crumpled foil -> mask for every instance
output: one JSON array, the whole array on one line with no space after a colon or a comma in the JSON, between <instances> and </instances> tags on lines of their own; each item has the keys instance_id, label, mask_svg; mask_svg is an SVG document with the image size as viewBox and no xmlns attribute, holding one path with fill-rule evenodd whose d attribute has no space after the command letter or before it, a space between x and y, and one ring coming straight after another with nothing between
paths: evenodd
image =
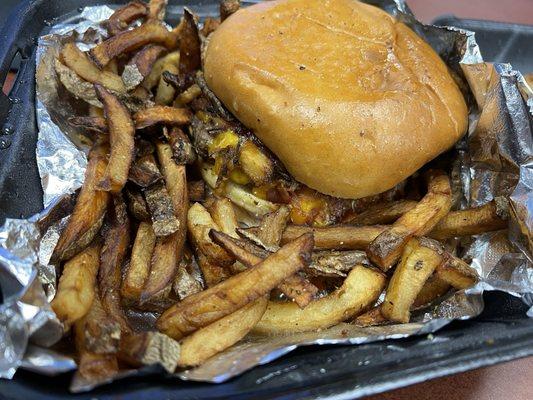
<instances>
[{"instance_id":1,"label":"crumpled foil","mask_svg":"<svg viewBox=\"0 0 533 400\"><path fill-rule=\"evenodd\" d=\"M355 344L432 333L455 319L468 319L478 315L483 309L482 292L499 290L521 298L529 307L533 305L533 134L533 94L520 73L507 64L484 64L473 33L454 28L423 25L416 20L403 0L368 0L408 25L429 42L449 66L471 106L469 134L457 146L459 156L454 165L456 203L463 207L479 205L502 195L510 199L510 225L508 230L479 235L466 243L463 258L471 263L482 279L475 287L450 295L430 309L415 313L411 323L363 328L344 323L326 330L279 337L261 337L249 336L233 347L207 361L203 366L174 374L181 379L214 382L222 382L257 365L267 363L300 346L322 344ZM98 24L113 12L108 6L85 7L81 13L71 16L54 26L39 40L36 107L39 129L37 148L37 160L44 193L45 211L27 220L8 220L0 230L0 283L5 302L0 307L0 377L11 378L19 366L48 376L75 369L76 365L70 355L48 348L61 338L61 326L49 306L56 290L56 268L48 263L55 244L72 208L75 190L82 184L86 162L87 143L83 136L66 123L66 117L74 114L75 105L58 94L58 85L52 62L62 42L75 40L82 47L105 34ZM215 15L218 10L214 2L195 10L200 16ZM153 372L153 366L136 371L125 371L115 378ZM70 387L74 391L91 390L96 384ZM169 14L180 15L182 6L170 7ZM533 317L533 306L527 315Z\"/></svg>"}]
</instances>

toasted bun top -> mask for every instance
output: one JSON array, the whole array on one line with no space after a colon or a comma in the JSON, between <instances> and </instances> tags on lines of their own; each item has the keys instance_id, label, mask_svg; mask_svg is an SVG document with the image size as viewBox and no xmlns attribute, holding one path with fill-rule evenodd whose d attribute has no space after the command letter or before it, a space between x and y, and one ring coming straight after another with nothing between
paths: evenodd
<instances>
[{"instance_id":1,"label":"toasted bun top","mask_svg":"<svg viewBox=\"0 0 533 400\"><path fill-rule=\"evenodd\" d=\"M467 109L463 96L442 61L432 48L407 27L378 8L352 0L278 0L258 4L238 11L226 20L211 37L205 54L204 69L207 83L221 101L275 153L295 179L323 193L346 198L360 198L388 190L454 144L465 132L467 125Z\"/></svg>"}]
</instances>

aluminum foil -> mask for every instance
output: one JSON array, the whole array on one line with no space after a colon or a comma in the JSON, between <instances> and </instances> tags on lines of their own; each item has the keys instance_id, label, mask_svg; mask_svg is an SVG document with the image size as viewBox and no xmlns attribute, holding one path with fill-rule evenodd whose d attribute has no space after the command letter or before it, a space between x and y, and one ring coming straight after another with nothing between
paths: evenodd
<instances>
[{"instance_id":1,"label":"aluminum foil","mask_svg":"<svg viewBox=\"0 0 533 400\"><path fill-rule=\"evenodd\" d=\"M509 198L511 219L508 230L480 235L465 243L463 258L471 263L483 279L474 287L454 293L429 309L414 313L412 323L362 328L345 323L326 330L279 337L249 337L197 368L176 373L176 377L187 380L222 382L257 365L267 363L301 346L323 344L355 344L432 333L456 319L469 319L483 311L482 292L490 290L499 290L521 298L531 306L533 302L532 234L533 230L533 95L522 76L509 65L484 63L473 33L450 27L427 26L417 22L403 0L369 0L408 25L426 39L448 64L470 104L470 126L468 136L457 145L459 157L454 164L454 197L462 207L479 205L501 196ZM97 25L113 12L108 6L89 7L51 27L49 32L39 39L36 106L39 131L36 153L44 194L45 211L27 220L8 220L0 230L0 280L4 301L0 308L0 377L11 378L19 366L48 376L75 369L75 363L68 353L48 347L60 339L61 327L50 308L49 302L55 294L56 282L55 267L48 264L51 253L72 208L74 191L82 184L86 161L87 143L82 134L66 124L66 117L84 105L74 104L59 93L52 62L61 44L66 41L75 41L83 48L106 33ZM194 10L202 17L219 12L214 3ZM153 373L154 367L125 372L113 378ZM98 384L85 384L71 386L72 391L90 390ZM181 5L173 5L167 14L176 16L181 13ZM533 306L528 314L533 317Z\"/></svg>"}]
</instances>

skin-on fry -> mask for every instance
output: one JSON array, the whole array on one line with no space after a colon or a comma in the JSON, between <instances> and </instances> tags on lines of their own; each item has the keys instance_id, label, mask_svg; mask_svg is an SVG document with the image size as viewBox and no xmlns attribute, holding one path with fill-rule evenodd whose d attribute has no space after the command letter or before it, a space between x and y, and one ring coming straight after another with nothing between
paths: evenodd
<instances>
[{"instance_id":1,"label":"skin-on fry","mask_svg":"<svg viewBox=\"0 0 533 400\"><path fill-rule=\"evenodd\" d=\"M90 244L99 230L103 222L109 201L110 197L108 193L96 190L96 185L104 175L107 165L106 157L109 148L106 143L97 142L90 151L88 165L86 170L84 182L79 194L72 214L65 229L62 233L56 246L52 258L54 260L65 260L70 258L81 251Z\"/></svg>"},{"instance_id":2,"label":"skin-on fry","mask_svg":"<svg viewBox=\"0 0 533 400\"><path fill-rule=\"evenodd\" d=\"M90 83L84 80L72 70L56 59L54 64L56 72L60 81L68 92L73 95L76 99L80 99L95 107L102 107L101 102L97 99L93 84Z\"/></svg>"},{"instance_id":3,"label":"skin-on fry","mask_svg":"<svg viewBox=\"0 0 533 400\"><path fill-rule=\"evenodd\" d=\"M176 216L172 201L164 183L158 183L153 185L145 190L145 197L151 216L153 229L157 237L164 237L174 233L180 228L180 222Z\"/></svg>"},{"instance_id":4,"label":"skin-on fry","mask_svg":"<svg viewBox=\"0 0 533 400\"><path fill-rule=\"evenodd\" d=\"M96 295L89 311L84 318L85 322L84 331L84 337L86 349L91 352L99 354L111 354L117 351L119 342L121 335L121 328L119 323L105 311L99 298Z\"/></svg>"},{"instance_id":5,"label":"skin-on fry","mask_svg":"<svg viewBox=\"0 0 533 400\"><path fill-rule=\"evenodd\" d=\"M172 373L175 369L180 358L180 347L179 343L167 336L158 332L143 332L124 335L121 337L119 349L117 355L120 360L135 367L140 367L144 365L161 365L167 372Z\"/></svg>"},{"instance_id":6,"label":"skin-on fry","mask_svg":"<svg viewBox=\"0 0 533 400\"><path fill-rule=\"evenodd\" d=\"M129 266L126 272L122 283L121 294L124 300L128 303L138 303L141 293L150 271L150 261L155 247L156 237L151 225L149 223L143 222L139 225L133 246Z\"/></svg>"},{"instance_id":7,"label":"skin-on fry","mask_svg":"<svg viewBox=\"0 0 533 400\"><path fill-rule=\"evenodd\" d=\"M124 93L126 92L126 88L120 76L112 72L100 70L89 58L86 53L80 50L75 43L69 42L64 45L61 51L61 61L68 67L86 81L96 84L99 84L108 89L117 92Z\"/></svg>"},{"instance_id":8,"label":"skin-on fry","mask_svg":"<svg viewBox=\"0 0 533 400\"><path fill-rule=\"evenodd\" d=\"M411 308L412 310L426 306L436 299L442 296L448 292L451 286L450 284L439 277L438 277L436 273L430 276L418 294Z\"/></svg>"},{"instance_id":9,"label":"skin-on fry","mask_svg":"<svg viewBox=\"0 0 533 400\"><path fill-rule=\"evenodd\" d=\"M381 304L372 308L368 311L358 316L354 321L354 325L361 326L361 327L372 326L382 325L390 322L382 315L381 310Z\"/></svg>"},{"instance_id":10,"label":"skin-on fry","mask_svg":"<svg viewBox=\"0 0 533 400\"><path fill-rule=\"evenodd\" d=\"M156 20L163 21L165 17L167 4L168 4L168 0L150 0L148 7L149 12L148 17L151 20Z\"/></svg>"},{"instance_id":11,"label":"skin-on fry","mask_svg":"<svg viewBox=\"0 0 533 400\"><path fill-rule=\"evenodd\" d=\"M209 236L210 229L221 230L213 220L209 212L199 203L195 203L189 208L187 220L188 229L192 243L198 248L200 252L204 254L211 263L221 266L229 266L235 261L233 257L227 253L224 249L214 243Z\"/></svg>"},{"instance_id":12,"label":"skin-on fry","mask_svg":"<svg viewBox=\"0 0 533 400\"><path fill-rule=\"evenodd\" d=\"M143 24L139 27L129 30L121 32L99 44L90 51L90 55L94 62L101 68L105 67L109 62L121 54L133 51L149 43L160 44L170 49L175 48L177 43L177 37L159 22L151 21Z\"/></svg>"},{"instance_id":13,"label":"skin-on fry","mask_svg":"<svg viewBox=\"0 0 533 400\"><path fill-rule=\"evenodd\" d=\"M429 235L430 237L441 240L454 237L477 235L478 234L502 229L506 228L508 224L506 216L507 212L493 200L487 204L474 208L456 211L451 212L436 225Z\"/></svg>"},{"instance_id":14,"label":"skin-on fry","mask_svg":"<svg viewBox=\"0 0 533 400\"><path fill-rule=\"evenodd\" d=\"M212 287L225 280L231 276L226 269L217 264L210 261L202 252L198 252L197 259L198 265L202 273L205 283L207 287Z\"/></svg>"},{"instance_id":15,"label":"skin-on fry","mask_svg":"<svg viewBox=\"0 0 533 400\"><path fill-rule=\"evenodd\" d=\"M163 73L169 69L174 69L169 66L177 66L179 62L180 55L179 51L175 51L168 54L164 57L157 60L153 66L150 72L146 77L142 84L144 88L148 90L152 90L160 82L163 77ZM175 69L177 72L177 67Z\"/></svg>"},{"instance_id":16,"label":"skin-on fry","mask_svg":"<svg viewBox=\"0 0 533 400\"><path fill-rule=\"evenodd\" d=\"M135 54L135 55L124 68L122 75L122 79L129 91L141 84L144 79L149 75L156 61L166 54L167 50L165 47L156 45L148 45Z\"/></svg>"},{"instance_id":17,"label":"skin-on fry","mask_svg":"<svg viewBox=\"0 0 533 400\"><path fill-rule=\"evenodd\" d=\"M104 110L108 123L110 146L110 150L109 161L104 176L98 184L98 189L104 191L110 191L114 193L120 192L127 181L130 167L133 157L135 128L132 121L130 113L117 97L112 94L100 85L95 85L95 89L98 97L104 106Z\"/></svg>"},{"instance_id":18,"label":"skin-on fry","mask_svg":"<svg viewBox=\"0 0 533 400\"><path fill-rule=\"evenodd\" d=\"M206 191L205 184L203 180L199 180L201 181L189 181L188 183L188 187L189 201L192 202L200 202L205 200L206 195Z\"/></svg>"},{"instance_id":19,"label":"skin-on fry","mask_svg":"<svg viewBox=\"0 0 533 400\"><path fill-rule=\"evenodd\" d=\"M137 158L132 164L130 168L129 175L129 180L141 187L144 188L150 187L163 179L162 175L157 165L155 158L153 154L148 154Z\"/></svg>"},{"instance_id":20,"label":"skin-on fry","mask_svg":"<svg viewBox=\"0 0 533 400\"><path fill-rule=\"evenodd\" d=\"M215 223L220 229L224 233L235 238L239 237L237 233L238 224L234 208L230 200L226 198L217 198L208 208L209 211Z\"/></svg>"},{"instance_id":21,"label":"skin-on fry","mask_svg":"<svg viewBox=\"0 0 533 400\"><path fill-rule=\"evenodd\" d=\"M386 278L383 273L375 269L359 265L353 268L341 287L327 296L313 301L304 309L300 309L296 304L288 302L278 302L270 301L262 318L253 330L254 333L271 335L310 331L327 328L354 317L363 312L376 301L385 286Z\"/></svg>"},{"instance_id":22,"label":"skin-on fry","mask_svg":"<svg viewBox=\"0 0 533 400\"><path fill-rule=\"evenodd\" d=\"M174 338L178 339L227 315L237 310L247 304L265 295L273 288L277 286L284 280L309 264L313 245L312 235L307 234L288 244L257 265L226 280L215 286L197 294L189 296L181 302L176 304L163 313L156 323L159 330Z\"/></svg>"},{"instance_id":23,"label":"skin-on fry","mask_svg":"<svg viewBox=\"0 0 533 400\"><path fill-rule=\"evenodd\" d=\"M381 311L384 317L395 322L408 323L410 318L410 309L419 293L427 280L442 261L444 257L444 251L439 243L425 238L413 238L407 244L403 252L401 261L397 267L389 283Z\"/></svg>"},{"instance_id":24,"label":"skin-on fry","mask_svg":"<svg viewBox=\"0 0 533 400\"><path fill-rule=\"evenodd\" d=\"M177 108L165 106L156 106L144 109L134 114L133 118L137 129L141 129L158 124L172 125L177 126L185 125L189 123L192 115L188 109L182 108Z\"/></svg>"},{"instance_id":25,"label":"skin-on fry","mask_svg":"<svg viewBox=\"0 0 533 400\"><path fill-rule=\"evenodd\" d=\"M107 122L105 118L101 117L96 117L89 116L85 117L71 117L68 121L70 125L87 130L93 131L98 133L107 134L108 127L107 126Z\"/></svg>"},{"instance_id":26,"label":"skin-on fry","mask_svg":"<svg viewBox=\"0 0 533 400\"><path fill-rule=\"evenodd\" d=\"M436 224L449 212L451 205L451 190L449 177L444 173L436 171L430 175L428 185L428 192L420 202L410 211L405 214L400 218L389 228L378 236L368 247L367 252L369 259L375 264L385 271L395 264L400 257L403 249L411 237L416 236L422 236L431 231Z\"/></svg>"},{"instance_id":27,"label":"skin-on fry","mask_svg":"<svg viewBox=\"0 0 533 400\"><path fill-rule=\"evenodd\" d=\"M479 279L477 272L462 260L452 255L448 254L443 262L438 266L435 272L436 276L457 289L465 289L473 286Z\"/></svg>"},{"instance_id":28,"label":"skin-on fry","mask_svg":"<svg viewBox=\"0 0 533 400\"><path fill-rule=\"evenodd\" d=\"M240 6L240 0L222 0L220 3L220 18L222 22L232 14L239 10Z\"/></svg>"},{"instance_id":29,"label":"skin-on fry","mask_svg":"<svg viewBox=\"0 0 533 400\"><path fill-rule=\"evenodd\" d=\"M94 243L65 263L59 282L57 292L51 304L52 308L60 321L64 324L65 330L68 330L73 323L84 316L89 310L95 296L95 284L99 266L100 244Z\"/></svg>"},{"instance_id":30,"label":"skin-on fry","mask_svg":"<svg viewBox=\"0 0 533 400\"><path fill-rule=\"evenodd\" d=\"M263 297L222 318L184 338L181 342L181 356L178 365L182 367L189 367L199 365L211 357L236 343L243 338L257 323L265 312L268 301L266 297Z\"/></svg>"},{"instance_id":31,"label":"skin-on fry","mask_svg":"<svg viewBox=\"0 0 533 400\"><path fill-rule=\"evenodd\" d=\"M156 299L168 292L178 270L178 264L183 255L186 233L188 204L187 183L186 172L185 167L176 165L172 159L172 151L169 145L161 142L156 142L156 148L161 171L165 179L167 191L170 195L174 210L174 214L179 224L178 229L176 232L165 238L158 239L152 258L150 273L141 296L141 303L149 303L152 299Z\"/></svg>"},{"instance_id":32,"label":"skin-on fry","mask_svg":"<svg viewBox=\"0 0 533 400\"><path fill-rule=\"evenodd\" d=\"M122 265L129 245L130 237L130 224L126 209L126 205L118 194L114 199L114 205L108 214L110 219L110 225L108 230L104 236L105 239L100 258L100 268L98 276L98 283L100 296L103 306L107 313L115 319L120 325L123 332L129 332L131 329L121 305L120 295L121 273Z\"/></svg>"},{"instance_id":33,"label":"skin-on fry","mask_svg":"<svg viewBox=\"0 0 533 400\"><path fill-rule=\"evenodd\" d=\"M255 227L239 229L238 232L246 238L259 245L267 250L272 252L277 250L281 241L283 232L285 229L291 212L287 206L280 206L280 208L274 212L264 216L259 226Z\"/></svg>"},{"instance_id":34,"label":"skin-on fry","mask_svg":"<svg viewBox=\"0 0 533 400\"><path fill-rule=\"evenodd\" d=\"M104 22L105 27L110 35L113 36L117 34L128 27L129 24L138 19L142 18L146 16L148 11L145 3L140 1L135 0L116 10L107 21Z\"/></svg>"},{"instance_id":35,"label":"skin-on fry","mask_svg":"<svg viewBox=\"0 0 533 400\"><path fill-rule=\"evenodd\" d=\"M161 105L170 105L174 99L176 94L176 90L173 84L169 83L165 78L165 73L170 74L179 74L179 60L181 60L181 52L170 53L170 54L162 60L161 72L158 76L158 86L156 92L155 100L156 104Z\"/></svg>"},{"instance_id":36,"label":"skin-on fry","mask_svg":"<svg viewBox=\"0 0 533 400\"><path fill-rule=\"evenodd\" d=\"M372 226L361 226L341 225L319 228L313 228L305 226L289 225L283 233L282 239L281 243L285 243L290 241L306 232L313 232L315 239L315 245L317 250L327 250L331 249L346 250L365 250L367 246L387 228L387 226L376 225Z\"/></svg>"},{"instance_id":37,"label":"skin-on fry","mask_svg":"<svg viewBox=\"0 0 533 400\"><path fill-rule=\"evenodd\" d=\"M342 278L346 277L350 270L356 265L364 265L369 266L371 265L364 251L355 250L351 251L330 251L314 252L312 262L308 268L306 268L306 272L311 275Z\"/></svg>"},{"instance_id":38,"label":"skin-on fry","mask_svg":"<svg viewBox=\"0 0 533 400\"><path fill-rule=\"evenodd\" d=\"M235 257L240 262L248 268L255 266L270 254L270 253L244 241L239 239L235 239L226 234L215 231L211 231L210 236L214 241L220 245ZM306 279L298 275L293 275L284 280L278 287L287 297L291 299L302 308L306 307L312 300L319 289Z\"/></svg>"},{"instance_id":39,"label":"skin-on fry","mask_svg":"<svg viewBox=\"0 0 533 400\"><path fill-rule=\"evenodd\" d=\"M269 157L256 145L251 141L248 140L241 146L239 156L239 164L243 170L256 186L259 186L268 183L272 178L274 171L274 164L270 157Z\"/></svg>"},{"instance_id":40,"label":"skin-on fry","mask_svg":"<svg viewBox=\"0 0 533 400\"><path fill-rule=\"evenodd\" d=\"M197 84L193 84L188 88L177 96L173 104L174 107L181 107L191 102L202 94L202 92L200 88Z\"/></svg>"},{"instance_id":41,"label":"skin-on fry","mask_svg":"<svg viewBox=\"0 0 533 400\"><path fill-rule=\"evenodd\" d=\"M371 206L364 211L356 215L349 219L343 222L356 225L365 225L388 224L394 222L404 214L414 208L419 203L412 200L398 200L398 201L383 203L379 203Z\"/></svg>"},{"instance_id":42,"label":"skin-on fry","mask_svg":"<svg viewBox=\"0 0 533 400\"><path fill-rule=\"evenodd\" d=\"M140 192L132 188L126 187L125 192L127 198L128 204L128 209L133 217L139 221L147 222L151 222L151 217L148 211L148 207L144 198Z\"/></svg>"},{"instance_id":43,"label":"skin-on fry","mask_svg":"<svg viewBox=\"0 0 533 400\"><path fill-rule=\"evenodd\" d=\"M192 268L197 268L193 263L193 259L188 259L184 256L178 268L178 271L174 280L173 285L173 290L180 300L182 300L187 297L195 293L197 293L203 290L203 285L200 279L194 276L192 272L189 271L189 267L192 271Z\"/></svg>"},{"instance_id":44,"label":"skin-on fry","mask_svg":"<svg viewBox=\"0 0 533 400\"><path fill-rule=\"evenodd\" d=\"M174 161L178 164L192 164L196 159L196 154L195 150L190 141L188 137L180 128L176 127L172 127L170 130L166 130L166 134L168 142L172 149Z\"/></svg>"},{"instance_id":45,"label":"skin-on fry","mask_svg":"<svg viewBox=\"0 0 533 400\"><path fill-rule=\"evenodd\" d=\"M194 16L187 8L185 8L183 18L180 35L180 53L181 55L179 65L179 73L181 77L192 73L201 68L201 41L199 36L198 29Z\"/></svg>"}]
</instances>

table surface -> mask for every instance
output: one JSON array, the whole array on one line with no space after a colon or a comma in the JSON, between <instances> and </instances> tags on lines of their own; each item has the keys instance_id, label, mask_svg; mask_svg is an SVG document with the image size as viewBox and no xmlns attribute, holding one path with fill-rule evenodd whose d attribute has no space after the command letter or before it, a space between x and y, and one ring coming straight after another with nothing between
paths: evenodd
<instances>
[{"instance_id":1,"label":"table surface","mask_svg":"<svg viewBox=\"0 0 533 400\"><path fill-rule=\"evenodd\" d=\"M432 380L367 398L369 400L420 400L424 399L439 400L447 400L451 398L455 400L497 400L501 399L512 400L519 400L533 398L533 357L527 358L438 379ZM445 14L452 14L463 18L484 19L533 25L533 0L449 0L445 1L435 0L411 0L407 3L420 20L427 23L439 16ZM10 7L18 2L18 0L0 0L0 20L4 17Z\"/></svg>"}]
</instances>

